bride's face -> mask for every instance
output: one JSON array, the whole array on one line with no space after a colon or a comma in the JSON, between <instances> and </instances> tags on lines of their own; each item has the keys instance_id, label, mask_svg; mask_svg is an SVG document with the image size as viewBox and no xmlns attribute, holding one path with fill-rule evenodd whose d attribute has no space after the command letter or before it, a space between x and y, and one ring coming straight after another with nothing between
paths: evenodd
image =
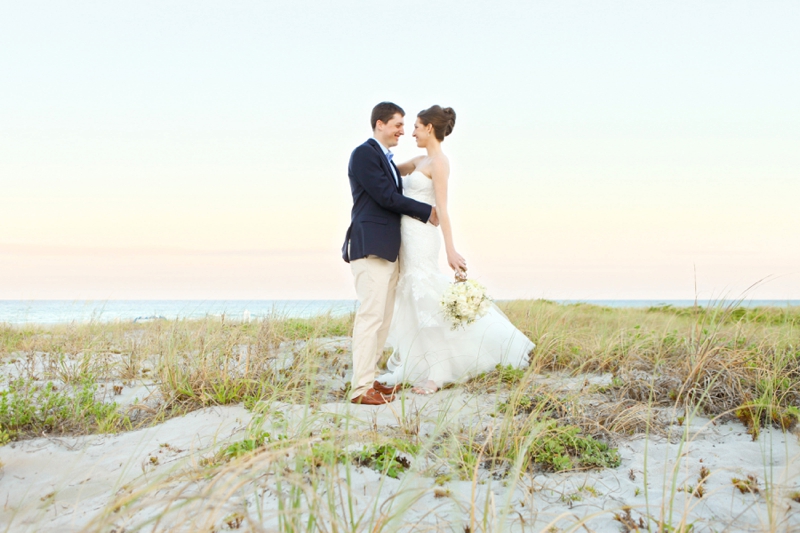
<instances>
[{"instance_id":1,"label":"bride's face","mask_svg":"<svg viewBox=\"0 0 800 533\"><path fill-rule=\"evenodd\" d=\"M427 126L422 123L420 118L417 118L414 125L414 129L412 135L416 139L416 143L418 147L423 148L427 146L429 140L433 135L432 126L427 124Z\"/></svg>"}]
</instances>

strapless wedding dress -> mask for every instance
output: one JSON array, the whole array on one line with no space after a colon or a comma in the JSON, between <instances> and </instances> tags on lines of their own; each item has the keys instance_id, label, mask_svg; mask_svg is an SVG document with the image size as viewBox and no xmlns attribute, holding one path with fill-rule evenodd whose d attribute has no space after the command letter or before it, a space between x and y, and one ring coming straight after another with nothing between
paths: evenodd
<instances>
[{"instance_id":1,"label":"strapless wedding dress","mask_svg":"<svg viewBox=\"0 0 800 533\"><path fill-rule=\"evenodd\" d=\"M528 356L535 345L508 320L506 316L493 304L487 314L464 328L451 329L451 324L445 317L440 303L443 295L453 278L444 274L439 268L439 255L441 247L441 232L438 228L403 215L401 222L400 272L393 317L387 342L394 350L387 364L389 372L379 377L379 381L391 385L401 383L422 384L429 380L439 387L447 383L460 382L493 369L499 364L520 368L529 365ZM435 205L433 181L419 171L403 177L404 195L419 201Z\"/></svg>"}]
</instances>

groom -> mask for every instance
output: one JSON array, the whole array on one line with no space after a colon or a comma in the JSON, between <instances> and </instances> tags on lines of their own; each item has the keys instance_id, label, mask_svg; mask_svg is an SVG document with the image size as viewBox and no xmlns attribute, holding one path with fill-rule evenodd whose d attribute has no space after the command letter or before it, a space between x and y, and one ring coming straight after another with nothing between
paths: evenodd
<instances>
[{"instance_id":1,"label":"groom","mask_svg":"<svg viewBox=\"0 0 800 533\"><path fill-rule=\"evenodd\" d=\"M434 207L403 196L400 173L392 160L393 154L390 150L404 133L404 110L391 102L381 102L373 108L371 119L373 136L353 151L350 158L348 172L353 200L351 220L342 249L343 259L350 264L360 305L355 317L353 335L353 374L351 388L351 403L377 405L393 401L395 389L383 385L376 381L378 362L386 342L394 308L396 287L399 275L400 224L401 214L438 226L438 219Z\"/></svg>"}]
</instances>

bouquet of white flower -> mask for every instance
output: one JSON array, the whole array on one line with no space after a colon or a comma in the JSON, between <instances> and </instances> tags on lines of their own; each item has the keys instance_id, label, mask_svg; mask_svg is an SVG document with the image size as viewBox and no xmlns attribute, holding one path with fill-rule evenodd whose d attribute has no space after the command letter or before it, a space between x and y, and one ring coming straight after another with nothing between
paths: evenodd
<instances>
[{"instance_id":1,"label":"bouquet of white flower","mask_svg":"<svg viewBox=\"0 0 800 533\"><path fill-rule=\"evenodd\" d=\"M458 272L456 276L456 282L450 285L443 295L441 303L445 317L451 322L453 330L468 325L486 314L490 306L492 300L487 294L485 287L473 280L467 280L465 273Z\"/></svg>"}]
</instances>

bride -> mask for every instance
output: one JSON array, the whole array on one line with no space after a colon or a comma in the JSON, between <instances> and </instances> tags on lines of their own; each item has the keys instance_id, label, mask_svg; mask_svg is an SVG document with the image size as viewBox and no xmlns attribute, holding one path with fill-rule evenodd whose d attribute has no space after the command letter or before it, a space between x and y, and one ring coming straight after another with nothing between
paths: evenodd
<instances>
[{"instance_id":1,"label":"bride","mask_svg":"<svg viewBox=\"0 0 800 533\"><path fill-rule=\"evenodd\" d=\"M413 391L422 394L432 393L446 383L463 381L494 368L499 364L520 368L529 364L528 355L535 345L508 320L494 304L484 316L462 329L453 330L442 312L440 301L451 280L437 267L441 243L438 228L404 215L401 220L400 277L398 282L395 307L388 340L394 351L387 363L388 372L377 379L389 387L405 384L415 384ZM415 122L413 134L418 147L425 148L428 153L396 166L403 178L404 196L436 206L449 265L459 276L466 272L466 260L455 250L451 221L448 214L447 189L450 170L448 158L442 150L442 141L453 131L456 115L452 108L435 105L419 113Z\"/></svg>"}]
</instances>

